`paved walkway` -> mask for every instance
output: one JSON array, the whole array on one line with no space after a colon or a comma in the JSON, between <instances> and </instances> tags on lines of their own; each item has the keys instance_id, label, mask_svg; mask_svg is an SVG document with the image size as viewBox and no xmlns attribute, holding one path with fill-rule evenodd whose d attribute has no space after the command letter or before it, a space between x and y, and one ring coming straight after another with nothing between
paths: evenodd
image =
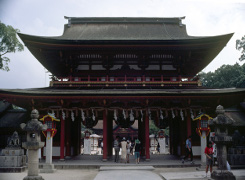
<instances>
[{"instance_id":1,"label":"paved walkway","mask_svg":"<svg viewBox=\"0 0 245 180\"><path fill-rule=\"evenodd\" d=\"M46 180L76 180L124 180L163 180L161 179L170 180L206 180L211 178L204 178L205 172L203 171L197 171L192 167L188 168L156 168L152 171L153 170L114 170L100 171L97 169L65 169L61 169L56 172L52 174L48 174L40 173L40 175ZM20 173L0 173L0 180L21 180L27 175L27 171ZM245 180L245 170L232 170L233 174L236 176L237 180Z\"/></svg>"},{"instance_id":2,"label":"paved walkway","mask_svg":"<svg viewBox=\"0 0 245 180\"><path fill-rule=\"evenodd\" d=\"M179 158L175 156L169 155L151 155L151 161L147 161L141 160L139 164L136 165L132 155L130 159L130 163L125 164L123 163L115 163L112 158L106 162L102 162L102 157L86 155L82 155L74 158L63 161L57 160L53 160L54 164L57 169L55 173L51 174L47 174L41 173L39 174L46 180L88 180L111 180L109 179L118 180L148 180L150 179L155 180L159 180L163 179L168 180L191 180L206 180L209 178L205 178L205 173L204 169L197 171L195 167L200 166L200 160L196 159L194 166L188 162L182 164ZM0 180L21 180L27 175L27 171L20 173L0 173ZM245 170L244 169L240 170L232 170L232 171L238 180L245 179ZM40 167L41 167L44 161L42 161Z\"/></svg>"}]
</instances>

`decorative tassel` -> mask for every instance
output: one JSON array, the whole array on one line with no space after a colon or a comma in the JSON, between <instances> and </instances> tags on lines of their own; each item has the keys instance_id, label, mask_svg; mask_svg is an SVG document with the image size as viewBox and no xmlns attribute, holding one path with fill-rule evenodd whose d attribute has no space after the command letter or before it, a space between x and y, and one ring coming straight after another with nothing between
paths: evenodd
<instances>
[{"instance_id":1,"label":"decorative tassel","mask_svg":"<svg viewBox=\"0 0 245 180\"><path fill-rule=\"evenodd\" d=\"M74 112L72 110L71 113L71 119L74 123L75 117L74 116Z\"/></svg>"},{"instance_id":2,"label":"decorative tassel","mask_svg":"<svg viewBox=\"0 0 245 180\"><path fill-rule=\"evenodd\" d=\"M126 116L124 108L122 114L123 114L124 120L126 120Z\"/></svg>"},{"instance_id":3,"label":"decorative tassel","mask_svg":"<svg viewBox=\"0 0 245 180\"><path fill-rule=\"evenodd\" d=\"M160 108L160 119L163 120L164 119L162 110Z\"/></svg>"},{"instance_id":4,"label":"decorative tassel","mask_svg":"<svg viewBox=\"0 0 245 180\"><path fill-rule=\"evenodd\" d=\"M134 114L131 108L130 115L130 121L134 121Z\"/></svg>"},{"instance_id":5,"label":"decorative tassel","mask_svg":"<svg viewBox=\"0 0 245 180\"><path fill-rule=\"evenodd\" d=\"M85 115L83 109L81 109L81 117L84 122L85 120Z\"/></svg>"},{"instance_id":6,"label":"decorative tassel","mask_svg":"<svg viewBox=\"0 0 245 180\"><path fill-rule=\"evenodd\" d=\"M95 121L95 117L93 109L92 110L92 120Z\"/></svg>"},{"instance_id":7,"label":"decorative tassel","mask_svg":"<svg viewBox=\"0 0 245 180\"><path fill-rule=\"evenodd\" d=\"M144 111L140 110L141 114L141 122L143 122L143 112Z\"/></svg>"},{"instance_id":8,"label":"decorative tassel","mask_svg":"<svg viewBox=\"0 0 245 180\"><path fill-rule=\"evenodd\" d=\"M184 115L182 109L180 111L180 115L183 122L184 120Z\"/></svg>"},{"instance_id":9,"label":"decorative tassel","mask_svg":"<svg viewBox=\"0 0 245 180\"><path fill-rule=\"evenodd\" d=\"M148 115L150 121L151 119L151 112L149 108L148 110Z\"/></svg>"},{"instance_id":10,"label":"decorative tassel","mask_svg":"<svg viewBox=\"0 0 245 180\"><path fill-rule=\"evenodd\" d=\"M172 117L174 120L175 116L173 109L171 109Z\"/></svg>"},{"instance_id":11,"label":"decorative tassel","mask_svg":"<svg viewBox=\"0 0 245 180\"><path fill-rule=\"evenodd\" d=\"M65 120L66 116L65 112L62 110L62 119Z\"/></svg>"},{"instance_id":12,"label":"decorative tassel","mask_svg":"<svg viewBox=\"0 0 245 180\"><path fill-rule=\"evenodd\" d=\"M190 113L192 121L194 118L194 117L192 109L190 109Z\"/></svg>"},{"instance_id":13,"label":"decorative tassel","mask_svg":"<svg viewBox=\"0 0 245 180\"><path fill-rule=\"evenodd\" d=\"M117 116L116 109L114 109L114 120L117 121Z\"/></svg>"}]
</instances>

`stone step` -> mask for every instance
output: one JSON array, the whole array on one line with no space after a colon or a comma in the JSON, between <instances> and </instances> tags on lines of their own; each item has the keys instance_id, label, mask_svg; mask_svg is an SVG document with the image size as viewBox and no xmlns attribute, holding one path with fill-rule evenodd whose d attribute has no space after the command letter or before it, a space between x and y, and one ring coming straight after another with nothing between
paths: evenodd
<instances>
[{"instance_id":1,"label":"stone step","mask_svg":"<svg viewBox=\"0 0 245 180\"><path fill-rule=\"evenodd\" d=\"M154 167L152 166L103 166L98 170L102 171L106 171L119 170L138 170L149 171L153 171L154 169Z\"/></svg>"}]
</instances>

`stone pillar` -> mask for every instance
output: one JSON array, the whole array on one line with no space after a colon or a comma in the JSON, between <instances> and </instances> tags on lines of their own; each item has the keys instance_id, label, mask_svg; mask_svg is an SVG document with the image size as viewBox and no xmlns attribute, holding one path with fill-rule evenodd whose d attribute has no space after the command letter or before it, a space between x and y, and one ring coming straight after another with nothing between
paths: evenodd
<instances>
[{"instance_id":1,"label":"stone pillar","mask_svg":"<svg viewBox=\"0 0 245 180\"><path fill-rule=\"evenodd\" d=\"M56 169L54 169L54 165L52 163L52 151L53 141L53 137L51 137L51 132L49 131L47 131L46 144L46 162L43 166L43 169L40 170L41 173L52 173L56 171Z\"/></svg>"},{"instance_id":2,"label":"stone pillar","mask_svg":"<svg viewBox=\"0 0 245 180\"><path fill-rule=\"evenodd\" d=\"M46 163L48 164L52 164L52 151L53 141L53 137L51 137L51 132L49 131L47 132L46 143Z\"/></svg>"},{"instance_id":3,"label":"stone pillar","mask_svg":"<svg viewBox=\"0 0 245 180\"><path fill-rule=\"evenodd\" d=\"M145 149L146 161L149 161L150 159L150 154L149 147L150 149L149 144L149 117L148 113L146 113L145 124Z\"/></svg>"},{"instance_id":4,"label":"stone pillar","mask_svg":"<svg viewBox=\"0 0 245 180\"><path fill-rule=\"evenodd\" d=\"M29 149L28 152L28 176L38 176L39 170L39 165L38 158L39 160L38 153L38 149ZM24 180L26 179L25 177Z\"/></svg>"},{"instance_id":5,"label":"stone pillar","mask_svg":"<svg viewBox=\"0 0 245 180\"><path fill-rule=\"evenodd\" d=\"M64 160L64 150L65 136L65 122L63 121L65 121L61 115L61 125L60 140L60 160Z\"/></svg>"},{"instance_id":6,"label":"stone pillar","mask_svg":"<svg viewBox=\"0 0 245 180\"><path fill-rule=\"evenodd\" d=\"M107 110L104 110L103 113L103 161L107 161L107 152L108 154L107 150L108 144L107 146L107 141L108 137L107 136L108 132L106 131L108 131L107 122Z\"/></svg>"},{"instance_id":7,"label":"stone pillar","mask_svg":"<svg viewBox=\"0 0 245 180\"><path fill-rule=\"evenodd\" d=\"M206 163L206 155L204 153L205 149L207 145L206 132L207 131L202 131L202 135L200 136L201 146L201 163L204 164Z\"/></svg>"}]
</instances>

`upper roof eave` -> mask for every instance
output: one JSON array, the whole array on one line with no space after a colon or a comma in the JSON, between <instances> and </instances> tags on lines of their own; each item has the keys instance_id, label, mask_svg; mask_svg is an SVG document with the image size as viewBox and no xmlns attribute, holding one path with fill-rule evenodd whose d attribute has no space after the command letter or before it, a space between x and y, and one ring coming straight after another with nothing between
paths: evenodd
<instances>
[{"instance_id":1,"label":"upper roof eave","mask_svg":"<svg viewBox=\"0 0 245 180\"><path fill-rule=\"evenodd\" d=\"M51 96L56 96L63 95L61 96L88 95L100 95L98 96L105 95L122 96L133 95L141 96L152 95L161 94L173 96L178 95L190 95L188 94L197 95L207 95L224 94L241 93L245 93L245 88L236 88L214 89L145 89L147 90L139 89L122 90L118 89L112 89L90 90L92 89L86 90L68 89L64 90L64 89L42 88L36 88L34 89L0 89L0 97L1 99L1 94L9 94L24 95Z\"/></svg>"},{"instance_id":2,"label":"upper roof eave","mask_svg":"<svg viewBox=\"0 0 245 180\"><path fill-rule=\"evenodd\" d=\"M116 44L114 43L121 44L140 44L146 42L150 43L151 44L164 44L175 43L173 44L180 43L180 44L187 43L199 43L215 41L220 40L227 40L227 41L232 37L234 33L225 34L216 36L194 36L193 35L191 39L105 39L89 40L91 39L85 40L64 39L59 38L62 36L52 36L54 37L43 36L27 35L29 34L18 33L19 36L25 44L28 43L37 43L58 44L77 44L75 45L82 44L101 44L99 43L108 44Z\"/></svg>"}]
</instances>

